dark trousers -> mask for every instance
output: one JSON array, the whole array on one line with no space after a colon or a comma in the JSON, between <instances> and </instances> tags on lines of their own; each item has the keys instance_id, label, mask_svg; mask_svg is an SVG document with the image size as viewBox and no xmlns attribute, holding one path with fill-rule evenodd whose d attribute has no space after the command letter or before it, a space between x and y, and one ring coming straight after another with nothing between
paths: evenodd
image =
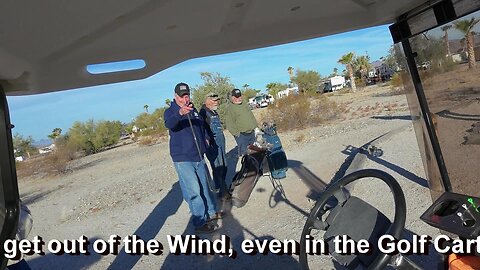
<instances>
[{"instance_id":1,"label":"dark trousers","mask_svg":"<svg viewBox=\"0 0 480 270\"><path fill-rule=\"evenodd\" d=\"M253 132L249 132L251 133L241 133L237 136L234 137L236 141L238 148L238 155L239 157L245 155L247 150L248 145L253 144L255 140L255 133Z\"/></svg>"},{"instance_id":2,"label":"dark trousers","mask_svg":"<svg viewBox=\"0 0 480 270\"><path fill-rule=\"evenodd\" d=\"M212 169L213 179L215 183L215 188L219 190L219 195L222 196L227 194L229 190L230 184L226 182L227 166L227 161L225 151L225 145L217 145L217 143L212 144L207 150L206 155L210 163Z\"/></svg>"}]
</instances>

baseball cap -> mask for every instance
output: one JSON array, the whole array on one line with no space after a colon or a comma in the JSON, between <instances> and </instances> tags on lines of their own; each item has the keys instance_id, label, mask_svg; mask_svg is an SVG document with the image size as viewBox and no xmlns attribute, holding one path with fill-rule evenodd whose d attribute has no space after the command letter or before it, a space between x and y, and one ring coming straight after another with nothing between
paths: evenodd
<instances>
[{"instance_id":1,"label":"baseball cap","mask_svg":"<svg viewBox=\"0 0 480 270\"><path fill-rule=\"evenodd\" d=\"M211 99L215 101L220 99L219 98L217 94L213 92L211 92L207 94L206 97Z\"/></svg>"},{"instance_id":2,"label":"baseball cap","mask_svg":"<svg viewBox=\"0 0 480 270\"><path fill-rule=\"evenodd\" d=\"M238 97L242 96L242 94L240 90L238 89L233 89L231 93L231 95L238 98Z\"/></svg>"},{"instance_id":3,"label":"baseball cap","mask_svg":"<svg viewBox=\"0 0 480 270\"><path fill-rule=\"evenodd\" d=\"M181 82L182 83L178 83L175 87L175 92L178 96L182 96L186 94L190 95L190 89L188 85L188 84Z\"/></svg>"}]
</instances>

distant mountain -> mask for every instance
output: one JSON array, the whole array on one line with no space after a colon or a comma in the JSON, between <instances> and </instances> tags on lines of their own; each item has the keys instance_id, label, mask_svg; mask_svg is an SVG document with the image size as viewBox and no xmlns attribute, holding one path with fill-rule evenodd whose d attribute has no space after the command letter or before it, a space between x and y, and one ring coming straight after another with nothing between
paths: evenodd
<instances>
[{"instance_id":1,"label":"distant mountain","mask_svg":"<svg viewBox=\"0 0 480 270\"><path fill-rule=\"evenodd\" d=\"M50 139L41 139L43 140L35 141L31 144L35 147L39 148L51 145L52 144L52 140Z\"/></svg>"}]
</instances>

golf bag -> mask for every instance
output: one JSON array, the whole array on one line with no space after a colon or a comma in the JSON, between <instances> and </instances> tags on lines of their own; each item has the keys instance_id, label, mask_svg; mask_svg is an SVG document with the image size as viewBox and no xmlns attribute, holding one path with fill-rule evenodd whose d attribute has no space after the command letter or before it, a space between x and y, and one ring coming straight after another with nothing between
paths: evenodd
<instances>
[{"instance_id":1,"label":"golf bag","mask_svg":"<svg viewBox=\"0 0 480 270\"><path fill-rule=\"evenodd\" d=\"M235 174L232 183L232 201L233 205L239 208L244 206L248 200L258 180L263 175L268 173L271 177L272 183L274 186L282 186L278 183L273 183L277 180L285 178L288 167L286 155L282 147L280 139L277 134L275 124L269 123L263 123L262 132L258 133L256 143L253 145L249 145L246 156L245 154L241 161L242 165L240 171Z\"/></svg>"},{"instance_id":2,"label":"golf bag","mask_svg":"<svg viewBox=\"0 0 480 270\"><path fill-rule=\"evenodd\" d=\"M286 177L286 172L288 169L288 164L286 155L284 151L279 137L276 131L276 125L273 123L263 123L263 138L267 146L268 151L266 156L268 163L270 173L272 178L277 180L282 179Z\"/></svg>"},{"instance_id":3,"label":"golf bag","mask_svg":"<svg viewBox=\"0 0 480 270\"><path fill-rule=\"evenodd\" d=\"M232 184L232 201L233 205L239 208L244 206L248 200L250 196L252 191L256 184L258 180L263 173L263 169L265 161L266 149L257 147L250 145L247 151L247 154L242 157L241 163L242 165L240 171L236 173L233 179Z\"/></svg>"}]
</instances>

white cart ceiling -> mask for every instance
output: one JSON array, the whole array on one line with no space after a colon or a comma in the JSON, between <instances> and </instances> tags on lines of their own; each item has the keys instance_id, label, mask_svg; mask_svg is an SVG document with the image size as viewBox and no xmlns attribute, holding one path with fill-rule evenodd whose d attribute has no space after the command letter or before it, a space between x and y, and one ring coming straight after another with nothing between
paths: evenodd
<instances>
[{"instance_id":1,"label":"white cart ceiling","mask_svg":"<svg viewBox=\"0 0 480 270\"><path fill-rule=\"evenodd\" d=\"M9 96L49 92L137 79L145 78L173 65L191 58L256 48L312 38L388 23L409 10L422 4L423 0L230 0L83 0L79 1L51 0L32 1L24 0L5 0L0 2L0 84ZM86 66L91 64L126 60L143 59L147 66L141 70L92 75L86 71Z\"/></svg>"}]
</instances>

